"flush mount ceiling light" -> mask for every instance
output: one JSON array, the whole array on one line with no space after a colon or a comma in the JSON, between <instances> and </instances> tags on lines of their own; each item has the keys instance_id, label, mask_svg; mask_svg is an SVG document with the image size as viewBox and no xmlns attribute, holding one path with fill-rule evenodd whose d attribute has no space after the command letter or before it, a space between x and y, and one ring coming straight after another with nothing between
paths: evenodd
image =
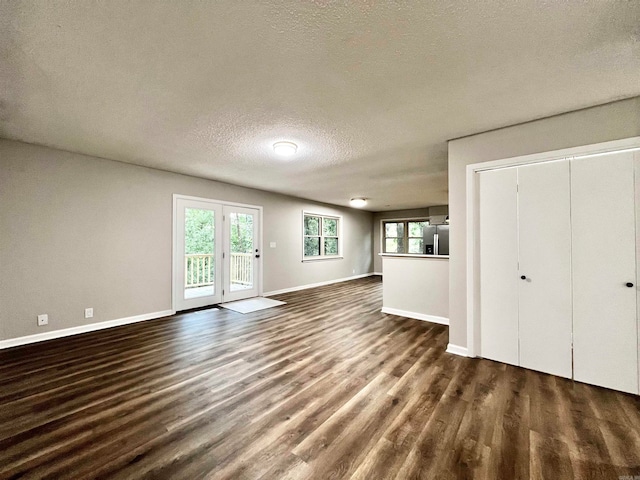
<instances>
[{"instance_id":1,"label":"flush mount ceiling light","mask_svg":"<svg viewBox=\"0 0 640 480\"><path fill-rule=\"evenodd\" d=\"M294 155L297 151L298 146L294 143L285 141L280 141L282 142L277 142L273 144L274 151L277 155L284 156L290 156Z\"/></svg>"},{"instance_id":2,"label":"flush mount ceiling light","mask_svg":"<svg viewBox=\"0 0 640 480\"><path fill-rule=\"evenodd\" d=\"M352 198L350 201L350 205L355 208L362 208L366 205L367 201L365 198Z\"/></svg>"}]
</instances>

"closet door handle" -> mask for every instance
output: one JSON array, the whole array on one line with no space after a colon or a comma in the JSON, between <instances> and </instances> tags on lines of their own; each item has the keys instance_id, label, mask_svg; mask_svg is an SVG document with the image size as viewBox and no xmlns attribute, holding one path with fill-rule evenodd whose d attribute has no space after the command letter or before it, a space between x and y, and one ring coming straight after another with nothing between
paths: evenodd
<instances>
[{"instance_id":1,"label":"closet door handle","mask_svg":"<svg viewBox=\"0 0 640 480\"><path fill-rule=\"evenodd\" d=\"M634 284L630 282L627 282L626 285L629 289L630 288L634 287Z\"/></svg>"},{"instance_id":2,"label":"closet door handle","mask_svg":"<svg viewBox=\"0 0 640 480\"><path fill-rule=\"evenodd\" d=\"M525 280L528 278L524 275L523 275L519 277L523 280Z\"/></svg>"}]
</instances>

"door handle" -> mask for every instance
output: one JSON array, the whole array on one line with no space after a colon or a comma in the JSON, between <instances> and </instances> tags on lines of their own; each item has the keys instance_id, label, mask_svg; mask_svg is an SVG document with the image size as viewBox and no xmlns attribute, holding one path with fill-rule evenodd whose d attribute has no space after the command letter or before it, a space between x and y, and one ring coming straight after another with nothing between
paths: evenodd
<instances>
[{"instance_id":1,"label":"door handle","mask_svg":"<svg viewBox=\"0 0 640 480\"><path fill-rule=\"evenodd\" d=\"M630 282L627 282L626 285L629 289L630 288L634 287L634 284Z\"/></svg>"},{"instance_id":2,"label":"door handle","mask_svg":"<svg viewBox=\"0 0 640 480\"><path fill-rule=\"evenodd\" d=\"M260 258L260 256L261 255L257 254L256 253L255 258Z\"/></svg>"},{"instance_id":3,"label":"door handle","mask_svg":"<svg viewBox=\"0 0 640 480\"><path fill-rule=\"evenodd\" d=\"M528 278L524 275L523 275L520 277L522 280L526 280Z\"/></svg>"}]
</instances>

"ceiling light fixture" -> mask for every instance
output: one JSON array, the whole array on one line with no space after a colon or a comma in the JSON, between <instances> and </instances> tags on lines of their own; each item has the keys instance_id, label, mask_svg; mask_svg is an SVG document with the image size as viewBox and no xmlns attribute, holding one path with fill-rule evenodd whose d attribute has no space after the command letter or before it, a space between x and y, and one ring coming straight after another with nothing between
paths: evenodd
<instances>
[{"instance_id":1,"label":"ceiling light fixture","mask_svg":"<svg viewBox=\"0 0 640 480\"><path fill-rule=\"evenodd\" d=\"M298 146L294 143L285 141L280 141L282 142L277 142L273 144L274 151L277 155L284 156L290 156L294 155L297 151Z\"/></svg>"},{"instance_id":2,"label":"ceiling light fixture","mask_svg":"<svg viewBox=\"0 0 640 480\"><path fill-rule=\"evenodd\" d=\"M352 198L350 201L350 205L355 208L362 208L366 205L367 201L365 198Z\"/></svg>"}]
</instances>

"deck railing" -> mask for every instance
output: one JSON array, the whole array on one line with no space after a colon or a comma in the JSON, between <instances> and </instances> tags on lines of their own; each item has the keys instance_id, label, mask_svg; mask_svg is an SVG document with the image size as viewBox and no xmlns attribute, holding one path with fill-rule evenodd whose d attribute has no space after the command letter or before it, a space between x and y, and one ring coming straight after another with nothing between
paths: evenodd
<instances>
[{"instance_id":1,"label":"deck railing","mask_svg":"<svg viewBox=\"0 0 640 480\"><path fill-rule=\"evenodd\" d=\"M213 259L213 254L187 254L185 257L185 287L188 288L212 285L214 282Z\"/></svg>"},{"instance_id":2,"label":"deck railing","mask_svg":"<svg viewBox=\"0 0 640 480\"><path fill-rule=\"evenodd\" d=\"M232 253L230 259L230 275L232 284L251 285L253 284L252 259L252 253Z\"/></svg>"},{"instance_id":3,"label":"deck railing","mask_svg":"<svg viewBox=\"0 0 640 480\"><path fill-rule=\"evenodd\" d=\"M185 288L191 288L214 285L214 254L187 254L185 257ZM252 266L252 253L232 253L230 257L231 284L251 285L253 283Z\"/></svg>"}]
</instances>

